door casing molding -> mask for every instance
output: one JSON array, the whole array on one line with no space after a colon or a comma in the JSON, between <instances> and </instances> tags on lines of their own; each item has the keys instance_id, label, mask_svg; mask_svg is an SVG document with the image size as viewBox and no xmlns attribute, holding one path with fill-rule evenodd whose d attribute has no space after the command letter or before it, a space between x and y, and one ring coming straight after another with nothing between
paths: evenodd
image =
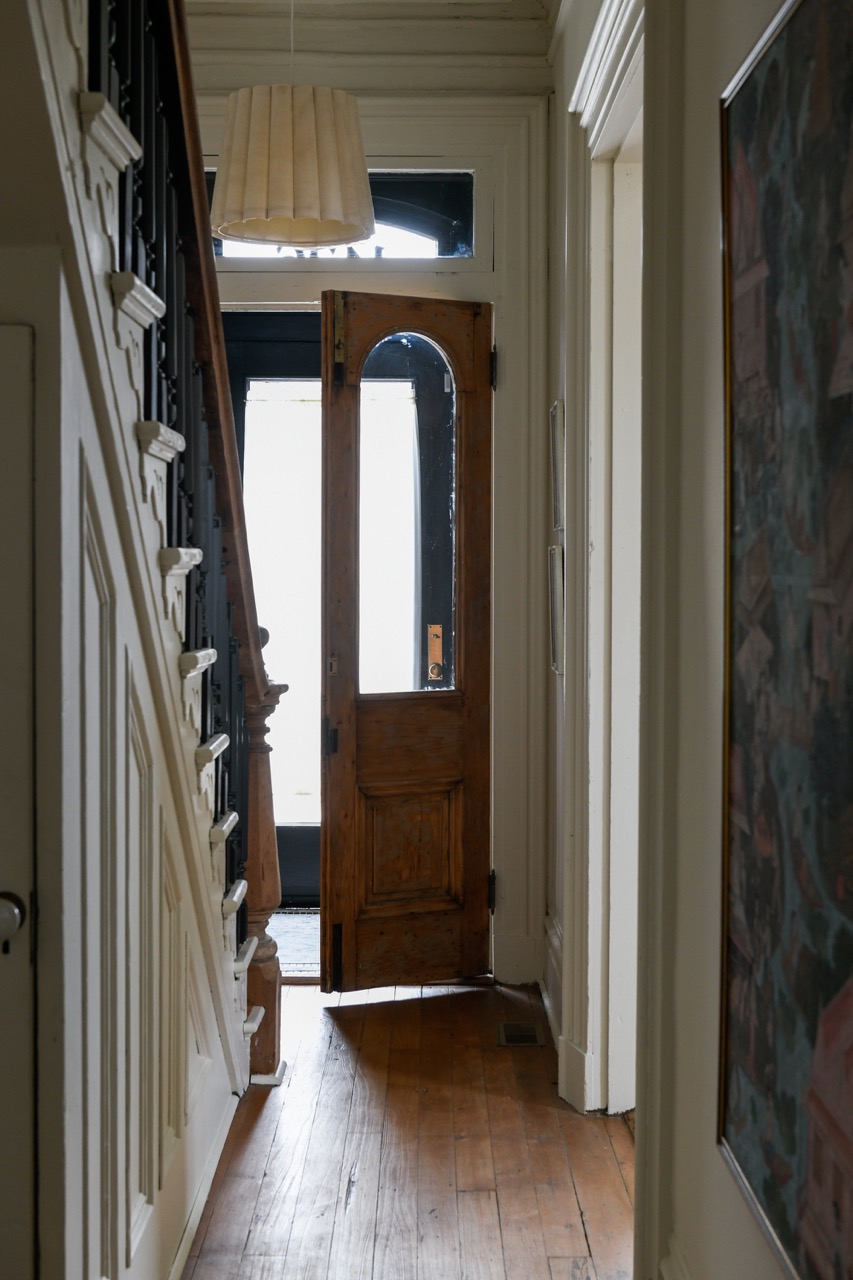
<instances>
[{"instance_id":1,"label":"door casing molding","mask_svg":"<svg viewBox=\"0 0 853 1280\"><path fill-rule=\"evenodd\" d=\"M567 341L566 352L567 420L579 425L567 438L567 475L571 528L567 527L567 652L573 657L567 668L560 711L567 763L559 812L563 844L556 855L564 862L562 911L568 940L561 957L549 957L552 970L562 965L562 1007L558 1041L560 1093L582 1112L608 1106L608 980L610 941L610 704L611 554L611 410L613 335L612 226L613 204L613 158L642 111L643 7L639 0L613 0L602 7L569 102L567 149L568 234L567 257Z\"/></svg>"}]
</instances>

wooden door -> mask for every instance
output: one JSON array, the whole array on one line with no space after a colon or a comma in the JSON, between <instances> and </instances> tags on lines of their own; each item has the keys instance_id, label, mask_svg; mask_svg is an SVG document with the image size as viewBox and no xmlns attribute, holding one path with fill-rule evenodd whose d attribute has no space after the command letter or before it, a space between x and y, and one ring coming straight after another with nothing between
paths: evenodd
<instances>
[{"instance_id":1,"label":"wooden door","mask_svg":"<svg viewBox=\"0 0 853 1280\"><path fill-rule=\"evenodd\" d=\"M323 697L324 733L321 920L321 972L324 991L456 979L489 970L490 769L491 307L482 304L332 292L323 294L324 498ZM403 577L411 558L414 583L394 594L389 570L388 605L367 602L367 582L376 571L363 549L375 538L377 551L402 545L406 535L413 549L400 554ZM403 480L389 475L377 497L376 458L413 457L413 473ZM387 515L403 489L415 493L413 521ZM402 600L402 641L392 643L391 595ZM388 424L378 406L388 393L403 396ZM398 658L411 630L411 651ZM383 532L383 514L393 522Z\"/></svg>"}]
</instances>

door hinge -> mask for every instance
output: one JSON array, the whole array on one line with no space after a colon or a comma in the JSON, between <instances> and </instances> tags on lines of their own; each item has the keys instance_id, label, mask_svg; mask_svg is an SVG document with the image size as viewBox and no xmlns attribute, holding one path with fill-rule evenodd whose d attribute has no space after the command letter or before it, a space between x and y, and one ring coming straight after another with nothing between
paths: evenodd
<instances>
[{"instance_id":1,"label":"door hinge","mask_svg":"<svg viewBox=\"0 0 853 1280\"><path fill-rule=\"evenodd\" d=\"M493 346L490 355L490 384L493 391L497 390L497 351L496 346Z\"/></svg>"},{"instance_id":2,"label":"door hinge","mask_svg":"<svg viewBox=\"0 0 853 1280\"><path fill-rule=\"evenodd\" d=\"M490 913L495 915L496 896L496 873L494 869L489 872L488 883L488 905Z\"/></svg>"},{"instance_id":3,"label":"door hinge","mask_svg":"<svg viewBox=\"0 0 853 1280\"><path fill-rule=\"evenodd\" d=\"M345 294L337 290L334 295L334 353L333 358L335 382L340 385L344 382L345 346Z\"/></svg>"},{"instance_id":4,"label":"door hinge","mask_svg":"<svg viewBox=\"0 0 853 1280\"><path fill-rule=\"evenodd\" d=\"M322 753L325 758L338 753L338 729L330 726L329 716L322 716L321 733Z\"/></svg>"}]
</instances>

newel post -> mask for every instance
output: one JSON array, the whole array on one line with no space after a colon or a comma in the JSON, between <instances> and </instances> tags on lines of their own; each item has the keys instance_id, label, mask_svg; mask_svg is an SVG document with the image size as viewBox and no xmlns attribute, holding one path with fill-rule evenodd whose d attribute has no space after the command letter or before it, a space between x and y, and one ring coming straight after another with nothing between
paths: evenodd
<instances>
[{"instance_id":1,"label":"newel post","mask_svg":"<svg viewBox=\"0 0 853 1280\"><path fill-rule=\"evenodd\" d=\"M248 854L245 874L247 882L248 934L259 939L247 976L247 1002L249 1007L262 1006L266 1013L252 1038L250 1050L250 1067L253 1079L261 1076L264 1082L273 1083L280 1066L280 1013L281 975L276 942L266 933L271 913L280 906L281 890L273 804L267 719L275 709L287 685L270 685L259 704L247 699L246 722L248 745Z\"/></svg>"}]
</instances>

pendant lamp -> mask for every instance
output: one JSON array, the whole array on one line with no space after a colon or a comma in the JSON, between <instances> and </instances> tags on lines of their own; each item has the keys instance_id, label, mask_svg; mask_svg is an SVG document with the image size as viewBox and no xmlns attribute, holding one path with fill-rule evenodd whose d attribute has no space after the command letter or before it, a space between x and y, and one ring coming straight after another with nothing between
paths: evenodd
<instances>
[{"instance_id":1,"label":"pendant lamp","mask_svg":"<svg viewBox=\"0 0 853 1280\"><path fill-rule=\"evenodd\" d=\"M374 216L357 103L353 95L325 87L279 84L242 88L229 96L224 141L211 209L212 230L218 238L306 247L347 244L368 238L374 231Z\"/></svg>"}]
</instances>

